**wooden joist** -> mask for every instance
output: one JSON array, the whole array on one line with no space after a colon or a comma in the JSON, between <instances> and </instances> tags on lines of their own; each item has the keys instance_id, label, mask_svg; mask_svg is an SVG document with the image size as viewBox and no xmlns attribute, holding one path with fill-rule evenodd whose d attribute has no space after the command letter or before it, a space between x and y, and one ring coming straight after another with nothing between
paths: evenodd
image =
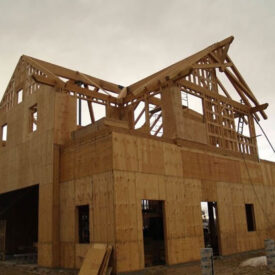
<instances>
[{"instance_id":1,"label":"wooden joist","mask_svg":"<svg viewBox=\"0 0 275 275\"><path fill-rule=\"evenodd\" d=\"M265 110L268 106L268 103L263 104L259 105L258 105L254 107L253 106L250 110L250 114L251 112L252 114L256 112Z\"/></svg>"},{"instance_id":2,"label":"wooden joist","mask_svg":"<svg viewBox=\"0 0 275 275\"><path fill-rule=\"evenodd\" d=\"M105 102L109 102L113 103L118 104L118 102L117 98L107 95L98 92L98 89L92 90L87 89L89 88L81 87L71 82L67 82L63 84L61 88L65 91L70 92L74 92L80 95L87 97L87 100L97 99L101 100ZM33 75L33 77L37 82L48 85L53 86L55 86L59 84L59 82L56 82L54 79L46 77L39 75Z\"/></svg>"},{"instance_id":3,"label":"wooden joist","mask_svg":"<svg viewBox=\"0 0 275 275\"><path fill-rule=\"evenodd\" d=\"M41 60L34 58L26 56L23 57L29 59L27 60L31 59L34 63L35 61L37 65L42 66L52 73L52 74L65 78L77 81L81 81L88 84L94 85L105 90L111 91L119 94L122 88L122 86L94 77L69 69Z\"/></svg>"}]
</instances>

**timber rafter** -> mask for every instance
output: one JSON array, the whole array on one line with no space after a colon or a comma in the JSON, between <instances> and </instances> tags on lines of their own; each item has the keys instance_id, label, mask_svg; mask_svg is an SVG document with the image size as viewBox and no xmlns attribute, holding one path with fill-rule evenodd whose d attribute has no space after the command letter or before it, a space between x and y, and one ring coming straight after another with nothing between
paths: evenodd
<instances>
[{"instance_id":1,"label":"timber rafter","mask_svg":"<svg viewBox=\"0 0 275 275\"><path fill-rule=\"evenodd\" d=\"M235 151L242 151L249 154L256 154L257 150L255 139L244 136L236 131L235 118L242 119L250 128L251 132L255 131L252 118L259 120L259 113L264 119L268 119L265 110L269 104L260 104L227 53L234 38L232 36L214 44L199 52L133 84L126 87L96 78L86 74L46 62L38 59L23 55L19 61L0 104L0 109L10 110L15 104L17 93L20 89L24 89L24 93L30 94L36 91L42 85L48 85L54 87L57 92L65 93L78 99L87 101L91 122L95 123L95 116L93 108L93 103L114 107L120 110L127 110L130 129L135 129L151 135L162 136L164 131L162 118L164 101L162 99L163 90L169 87L177 87L183 93L198 97L202 100L203 112L203 120L207 126L208 140L209 144ZM222 75L227 78L227 82L231 84L229 88L222 80ZM232 96L232 90L238 95L239 101Z\"/></svg>"}]
</instances>

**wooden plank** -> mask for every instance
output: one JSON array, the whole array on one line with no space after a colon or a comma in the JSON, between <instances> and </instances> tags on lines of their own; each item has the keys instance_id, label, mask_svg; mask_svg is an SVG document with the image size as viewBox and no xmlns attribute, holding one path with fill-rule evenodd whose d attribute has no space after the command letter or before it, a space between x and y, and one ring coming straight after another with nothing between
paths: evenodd
<instances>
[{"instance_id":1,"label":"wooden plank","mask_svg":"<svg viewBox=\"0 0 275 275\"><path fill-rule=\"evenodd\" d=\"M104 257L102 265L99 272L99 275L105 275L107 274L108 266L110 258L112 251L112 246L110 245L108 245L107 250L105 254L105 257Z\"/></svg>"},{"instance_id":2,"label":"wooden plank","mask_svg":"<svg viewBox=\"0 0 275 275\"><path fill-rule=\"evenodd\" d=\"M250 113L253 113L264 110L268 107L268 103L264 103L266 104L262 104L255 107L253 107L250 109Z\"/></svg>"},{"instance_id":3,"label":"wooden plank","mask_svg":"<svg viewBox=\"0 0 275 275\"><path fill-rule=\"evenodd\" d=\"M106 252L107 246L106 244L92 244L87 253L84 259L83 263L79 272L78 275L98 275L99 271L101 266Z\"/></svg>"},{"instance_id":4,"label":"wooden plank","mask_svg":"<svg viewBox=\"0 0 275 275\"><path fill-rule=\"evenodd\" d=\"M232 100L226 97L212 92L202 87L192 83L183 79L182 79L178 81L180 82L179 83L188 88L196 91L202 94L203 95L218 99L221 101L222 101L231 105L237 109L247 113L249 112L249 107Z\"/></svg>"},{"instance_id":5,"label":"wooden plank","mask_svg":"<svg viewBox=\"0 0 275 275\"><path fill-rule=\"evenodd\" d=\"M113 103L118 104L118 102L117 98L107 95L97 92L99 90L90 90L86 88L79 87L78 85L68 82L64 84L63 84L62 88L67 91L70 91L78 93L78 94L86 96L88 98L81 98L83 99L92 101L93 98L99 99L105 102L109 102ZM52 86L54 86L58 83L53 79L50 79L43 76L37 75L33 75L34 80L40 83Z\"/></svg>"},{"instance_id":6,"label":"wooden plank","mask_svg":"<svg viewBox=\"0 0 275 275\"><path fill-rule=\"evenodd\" d=\"M38 64L49 71L56 76L58 76L79 81L83 80L85 84L89 79L92 86L92 82L93 83L97 85L101 88L111 91L115 93L120 93L121 90L120 85L109 82L89 75L83 74L73 70L62 67L58 65L52 64L48 62L31 57L25 56L23 57L29 60L30 59L37 64Z\"/></svg>"},{"instance_id":7,"label":"wooden plank","mask_svg":"<svg viewBox=\"0 0 275 275\"><path fill-rule=\"evenodd\" d=\"M231 36L222 41L218 42L197 53L170 66L163 69L158 72L151 75L129 86L128 89L129 93L142 87L146 86L146 83L149 83L150 81L154 82L155 80L160 78L160 76L168 75L171 71L174 71L180 69L184 69L187 65L189 66L194 64L199 60L205 56L206 56L211 52L220 47L222 47L227 44L231 44L234 38L235 37Z\"/></svg>"},{"instance_id":8,"label":"wooden plank","mask_svg":"<svg viewBox=\"0 0 275 275\"><path fill-rule=\"evenodd\" d=\"M195 69L209 69L214 68L227 67L231 67L233 64L230 62L226 63L220 63L204 64L198 64L191 66Z\"/></svg>"}]
</instances>

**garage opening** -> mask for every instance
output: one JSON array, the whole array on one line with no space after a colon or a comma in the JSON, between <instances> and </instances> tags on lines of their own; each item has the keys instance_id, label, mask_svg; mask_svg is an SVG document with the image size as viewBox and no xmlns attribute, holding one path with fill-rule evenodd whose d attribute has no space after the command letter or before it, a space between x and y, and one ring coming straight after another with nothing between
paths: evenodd
<instances>
[{"instance_id":1,"label":"garage opening","mask_svg":"<svg viewBox=\"0 0 275 275\"><path fill-rule=\"evenodd\" d=\"M14 259L20 261L21 263L26 262L36 262L37 256L38 226L38 185L0 195L0 250L1 248L0 255L6 259Z\"/></svg>"},{"instance_id":2,"label":"garage opening","mask_svg":"<svg viewBox=\"0 0 275 275\"><path fill-rule=\"evenodd\" d=\"M218 227L218 223L217 216L218 218L217 211L217 202L201 202L202 219L203 223L204 242L206 248L212 248L213 250L213 255L218 257L219 253L219 246Z\"/></svg>"},{"instance_id":3,"label":"garage opening","mask_svg":"<svg viewBox=\"0 0 275 275\"><path fill-rule=\"evenodd\" d=\"M164 226L164 220L163 216L164 210L164 202L157 200L142 200L142 206L143 228L144 251L145 263L145 267L157 265L161 265L165 264L165 249Z\"/></svg>"}]
</instances>

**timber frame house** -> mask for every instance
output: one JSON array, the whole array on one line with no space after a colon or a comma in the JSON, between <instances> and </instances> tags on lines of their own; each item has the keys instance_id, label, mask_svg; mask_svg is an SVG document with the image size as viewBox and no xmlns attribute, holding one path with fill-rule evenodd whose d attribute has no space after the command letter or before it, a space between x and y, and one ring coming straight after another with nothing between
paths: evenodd
<instances>
[{"instance_id":1,"label":"timber frame house","mask_svg":"<svg viewBox=\"0 0 275 275\"><path fill-rule=\"evenodd\" d=\"M20 59L0 104L1 141L0 156L0 207L4 208L20 196L19 192L29 191L32 206L25 203L25 211L37 217L31 221L33 238L22 244L25 232L22 228L22 236L15 239L9 231L9 223L18 228L24 227L14 215L25 215L18 210L22 205L7 207L6 212L0 211L0 220L5 222L6 237L5 254L18 253L18 246L28 247L37 242L38 264L42 266L80 268L90 243L107 243L113 246L112 263L114 272L138 270L151 265L163 263L172 264L198 260L201 246L211 244L217 254L223 255L261 248L266 237L275 238L275 214L272 206L275 198L275 165L271 162L259 160L258 154L254 120L267 119L265 111L269 104L260 104L227 53L234 37L230 37L127 87L112 83L75 71L24 55ZM206 202L208 211L204 229L201 215L201 202ZM83 127L83 104L87 107L90 123ZM103 106L106 117L96 120L97 105ZM189 99L195 99L200 110L189 106ZM240 99L233 98L232 93ZM160 236L157 240L153 236Z\"/></svg>"}]
</instances>

